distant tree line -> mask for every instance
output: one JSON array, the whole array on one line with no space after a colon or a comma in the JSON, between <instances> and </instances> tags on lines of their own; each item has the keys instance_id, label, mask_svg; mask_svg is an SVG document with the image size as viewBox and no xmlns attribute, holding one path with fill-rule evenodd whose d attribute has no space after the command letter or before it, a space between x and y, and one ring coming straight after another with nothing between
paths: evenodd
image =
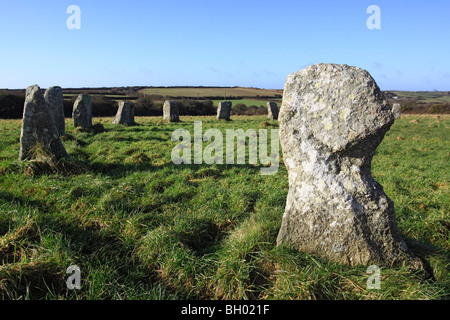
<instances>
[{"instance_id":1,"label":"distant tree line","mask_svg":"<svg viewBox=\"0 0 450 320\"><path fill-rule=\"evenodd\" d=\"M213 104L212 100L203 100L181 99L176 99L179 103L179 115L189 115L193 116L204 115L215 115L217 111ZM163 109L164 99L160 96L147 96L137 99L134 104L135 106L135 116L163 116Z\"/></svg>"},{"instance_id":2,"label":"distant tree line","mask_svg":"<svg viewBox=\"0 0 450 320\"><path fill-rule=\"evenodd\" d=\"M0 93L0 119L18 119L22 118L23 114L23 110L25 98L25 94L19 93Z\"/></svg>"},{"instance_id":3,"label":"distant tree line","mask_svg":"<svg viewBox=\"0 0 450 320\"><path fill-rule=\"evenodd\" d=\"M93 114L94 117L114 117L118 109L118 102L115 100L133 100L135 105L135 112L136 116L162 116L163 101L169 98L158 95L135 96L135 97L128 95L131 93L129 88L124 88L115 92L119 96L111 97L93 94L93 90L85 93L91 93ZM5 91L0 91L0 119L21 119L23 115L23 110L25 98L25 90L7 90ZM180 115L190 115L194 116L203 115L215 115L217 111L211 99L205 99L201 100L189 98L181 99L176 99L180 104ZM446 114L450 113L450 104L446 103L419 103L413 99L397 101L401 104L403 113L420 114L436 114L441 113ZM241 103L236 103L232 108L233 115L262 115L267 114L267 108L265 104L257 106L258 105L247 106ZM64 99L64 113L67 118L72 117L73 105L77 97L77 95ZM96 88L97 92L102 92L104 88ZM107 94L112 94L110 89Z\"/></svg>"},{"instance_id":4,"label":"distant tree line","mask_svg":"<svg viewBox=\"0 0 450 320\"><path fill-rule=\"evenodd\" d=\"M248 106L242 103L238 103L238 104L232 106L232 114L237 115L263 115L267 114L267 106L263 105L258 106L254 105Z\"/></svg>"},{"instance_id":5,"label":"distant tree line","mask_svg":"<svg viewBox=\"0 0 450 320\"><path fill-rule=\"evenodd\" d=\"M25 98L25 93L0 93L0 119L22 119L23 113ZM194 100L182 99L177 101L180 103L180 115L216 115L216 110L211 100ZM134 101L135 107L135 116L162 116L163 112L162 110L164 101L161 97L146 96L138 99ZM91 95L92 105L92 112L94 117L112 117L116 115L118 108L118 102L114 100L125 100L107 97L103 95ZM64 109L65 117L70 118L72 115L73 106L77 96L64 99Z\"/></svg>"},{"instance_id":6,"label":"distant tree line","mask_svg":"<svg viewBox=\"0 0 450 320\"><path fill-rule=\"evenodd\" d=\"M407 99L398 102L401 106L402 113L409 114L450 114L450 103L417 103L417 101L413 99Z\"/></svg>"}]
</instances>

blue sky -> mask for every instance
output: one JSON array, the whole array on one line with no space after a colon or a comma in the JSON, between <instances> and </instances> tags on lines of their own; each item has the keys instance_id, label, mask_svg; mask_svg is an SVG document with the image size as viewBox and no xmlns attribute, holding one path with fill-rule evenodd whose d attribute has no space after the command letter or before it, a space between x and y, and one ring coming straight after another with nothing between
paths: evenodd
<instances>
[{"instance_id":1,"label":"blue sky","mask_svg":"<svg viewBox=\"0 0 450 320\"><path fill-rule=\"evenodd\" d=\"M264 88L283 88L287 75L310 65L321 62L354 65L369 71L383 90L450 90L450 0L410 1L359 0L345 1L261 0L218 1L186 0L143 1L63 0L20 0L10 1L0 0L0 88L24 88L35 83L44 88L54 85L65 87L152 86L202 85L207 86L250 86ZM81 10L81 30L68 30L66 22L70 15L66 12L69 5L77 5ZM366 11L370 5L378 5L381 11L381 29L369 30L365 24L370 15Z\"/></svg>"}]
</instances>

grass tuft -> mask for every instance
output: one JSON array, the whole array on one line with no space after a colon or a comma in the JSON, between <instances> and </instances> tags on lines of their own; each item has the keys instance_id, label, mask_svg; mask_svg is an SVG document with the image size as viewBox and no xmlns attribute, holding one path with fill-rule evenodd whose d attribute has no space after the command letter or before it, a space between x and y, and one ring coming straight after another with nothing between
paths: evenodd
<instances>
[{"instance_id":1,"label":"grass tuft","mask_svg":"<svg viewBox=\"0 0 450 320\"><path fill-rule=\"evenodd\" d=\"M48 149L44 147L39 143L32 148L31 153L31 160L27 160L23 161L23 163L19 165L20 169L27 175L33 177L48 174L52 174L56 173L64 175L76 175L85 172L87 168L80 163L72 159L65 159L65 158L58 160L55 157Z\"/></svg>"}]
</instances>

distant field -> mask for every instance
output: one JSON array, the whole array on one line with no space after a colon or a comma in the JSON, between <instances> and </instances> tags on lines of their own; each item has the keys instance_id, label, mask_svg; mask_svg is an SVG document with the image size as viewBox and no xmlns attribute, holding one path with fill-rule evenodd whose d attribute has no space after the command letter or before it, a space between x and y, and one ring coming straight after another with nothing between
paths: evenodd
<instances>
[{"instance_id":1,"label":"distant field","mask_svg":"<svg viewBox=\"0 0 450 320\"><path fill-rule=\"evenodd\" d=\"M121 98L128 97L125 95L118 95L110 94L112 95L104 94L105 95L97 94L93 94L90 96L104 96L110 98ZM67 93L63 94L64 98L69 98L80 95L79 94L79 93Z\"/></svg>"},{"instance_id":2,"label":"distant field","mask_svg":"<svg viewBox=\"0 0 450 320\"><path fill-rule=\"evenodd\" d=\"M171 87L167 88L148 88L139 90L140 93L144 93L148 95L157 95L179 97L191 97L195 98L200 97L219 96L223 96L224 98L233 97L251 97L262 96L279 97L283 94L283 90L271 89L248 88L238 87L217 87L212 88L206 87Z\"/></svg>"},{"instance_id":3,"label":"distant field","mask_svg":"<svg viewBox=\"0 0 450 320\"><path fill-rule=\"evenodd\" d=\"M416 100L417 103L443 103L445 104L450 103L450 95L445 92L432 92L426 91L428 92L420 91L390 91L394 94L397 95L399 99L409 99Z\"/></svg>"}]
</instances>

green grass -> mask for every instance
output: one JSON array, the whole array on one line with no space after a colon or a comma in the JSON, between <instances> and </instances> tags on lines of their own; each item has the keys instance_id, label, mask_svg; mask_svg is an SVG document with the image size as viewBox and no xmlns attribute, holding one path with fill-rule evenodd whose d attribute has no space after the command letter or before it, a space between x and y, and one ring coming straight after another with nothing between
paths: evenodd
<instances>
[{"instance_id":1,"label":"green grass","mask_svg":"<svg viewBox=\"0 0 450 320\"><path fill-rule=\"evenodd\" d=\"M194 120L203 120L203 132L210 128L217 128L224 132L228 128L277 128L278 123L262 117L234 117L231 122L218 121L213 117L182 117L182 123L168 124L157 118L137 118L138 126L113 126L109 118L94 119L94 123L102 123L106 132L86 132L75 130L67 118L67 135L63 142L72 160L56 173L38 170L29 162L17 161L21 121L0 121L0 298L7 299L377 299L448 299L450 292L450 254L449 179L448 161L450 154L449 117L407 117L397 120L378 149L373 161L373 174L394 202L400 229L412 250L426 261L433 272L434 278L425 280L401 268L381 268L381 290L368 290L366 284L369 276L365 266L352 267L330 263L286 247L276 247L276 240L288 191L287 172L282 163L277 175L261 176L258 165L174 165L171 161L171 150L178 142L171 142L171 133L178 128L185 128L194 134ZM69 291L66 287L66 268L75 264L81 268L82 290ZM71 170L70 162L79 170Z\"/></svg>"}]
</instances>

